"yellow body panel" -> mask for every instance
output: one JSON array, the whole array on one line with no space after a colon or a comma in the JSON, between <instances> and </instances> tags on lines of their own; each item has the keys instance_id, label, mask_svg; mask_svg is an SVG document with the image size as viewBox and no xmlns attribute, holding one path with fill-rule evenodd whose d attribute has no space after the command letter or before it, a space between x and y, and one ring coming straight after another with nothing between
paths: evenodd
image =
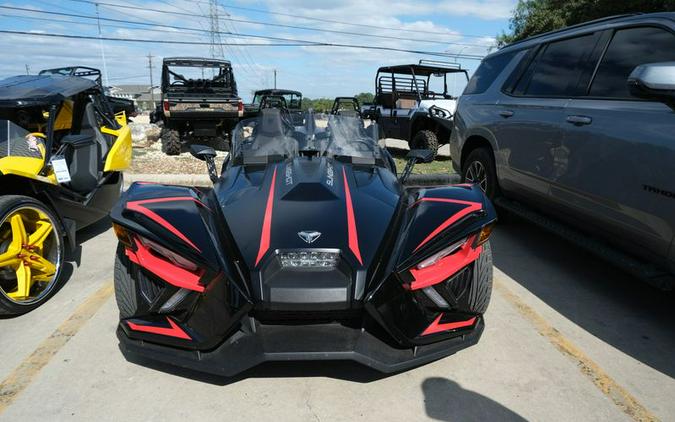
<instances>
[{"instance_id":1,"label":"yellow body panel","mask_svg":"<svg viewBox=\"0 0 675 422\"><path fill-rule=\"evenodd\" d=\"M43 159L38 158L10 156L11 157L6 157L0 158L0 172L4 175L14 175L40 181L42 182L57 185L56 177L51 170L45 177L38 174L43 166Z\"/></svg>"},{"instance_id":2,"label":"yellow body panel","mask_svg":"<svg viewBox=\"0 0 675 422\"><path fill-rule=\"evenodd\" d=\"M130 167L132 158L132 148L131 129L125 124L118 130L113 130L103 126L101 132L117 137L107 156L104 167L104 172L113 171L122 171L127 169Z\"/></svg>"}]
</instances>

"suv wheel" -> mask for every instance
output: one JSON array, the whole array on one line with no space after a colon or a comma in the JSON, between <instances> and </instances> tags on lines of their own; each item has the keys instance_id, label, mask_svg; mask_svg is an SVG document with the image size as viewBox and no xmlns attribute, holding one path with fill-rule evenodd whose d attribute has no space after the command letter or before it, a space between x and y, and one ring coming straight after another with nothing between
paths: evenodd
<instances>
[{"instance_id":1,"label":"suv wheel","mask_svg":"<svg viewBox=\"0 0 675 422\"><path fill-rule=\"evenodd\" d=\"M486 148L477 148L469 153L464 162L462 168L462 180L465 182L478 184L488 198L493 199L499 195L499 188L496 173L494 159L490 150Z\"/></svg>"},{"instance_id":2,"label":"suv wheel","mask_svg":"<svg viewBox=\"0 0 675 422\"><path fill-rule=\"evenodd\" d=\"M438 139L436 135L433 131L429 130L422 130L417 132L413 138L411 144L411 149L428 149L434 151L434 158L435 158L439 147L439 143Z\"/></svg>"},{"instance_id":3,"label":"suv wheel","mask_svg":"<svg viewBox=\"0 0 675 422\"><path fill-rule=\"evenodd\" d=\"M160 135L162 144L162 151L168 155L179 155L181 151L181 143L180 136L178 132L179 131L171 130L163 127Z\"/></svg>"}]
</instances>

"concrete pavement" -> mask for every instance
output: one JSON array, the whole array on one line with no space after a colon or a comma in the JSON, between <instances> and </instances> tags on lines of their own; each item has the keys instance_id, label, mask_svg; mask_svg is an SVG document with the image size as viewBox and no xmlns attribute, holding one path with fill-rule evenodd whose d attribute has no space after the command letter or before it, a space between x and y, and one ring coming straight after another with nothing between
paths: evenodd
<instances>
[{"instance_id":1,"label":"concrete pavement","mask_svg":"<svg viewBox=\"0 0 675 422\"><path fill-rule=\"evenodd\" d=\"M583 254L557 238L520 222L500 226L492 237L496 287L486 319L487 328L479 344L446 359L390 377L352 363L268 363L230 380L157 365L145 366L127 362L120 353L114 333L118 314L112 295L67 343L58 349L45 366L0 414L0 421L65 420L157 420L200 419L309 421L376 420L402 421L435 420L586 420L675 419L675 365L672 358L675 342L673 298L654 291L609 266ZM82 266L76 269L66 286L46 305L21 318L0 320L0 380L4 379L87 298L111 280L114 246L113 235L101 227L82 246Z\"/></svg>"}]
</instances>

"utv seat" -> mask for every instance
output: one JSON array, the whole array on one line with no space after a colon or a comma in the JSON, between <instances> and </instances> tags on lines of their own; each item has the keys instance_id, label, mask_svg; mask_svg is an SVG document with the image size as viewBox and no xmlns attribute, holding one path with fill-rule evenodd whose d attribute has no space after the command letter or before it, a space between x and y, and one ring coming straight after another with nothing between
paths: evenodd
<instances>
[{"instance_id":1,"label":"utv seat","mask_svg":"<svg viewBox=\"0 0 675 422\"><path fill-rule=\"evenodd\" d=\"M103 160L107 155L110 148L109 141L100 131L93 104L89 102L85 107L79 133L65 136L60 142L67 146L65 154L66 161L68 165L71 178L70 188L79 193L87 193L93 190L98 184L103 167Z\"/></svg>"}]
</instances>

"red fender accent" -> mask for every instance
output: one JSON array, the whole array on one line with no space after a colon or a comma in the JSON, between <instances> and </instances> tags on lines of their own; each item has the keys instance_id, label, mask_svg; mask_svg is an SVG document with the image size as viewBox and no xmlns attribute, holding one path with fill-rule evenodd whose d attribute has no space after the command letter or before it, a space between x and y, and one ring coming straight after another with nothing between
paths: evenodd
<instances>
[{"instance_id":1,"label":"red fender accent","mask_svg":"<svg viewBox=\"0 0 675 422\"><path fill-rule=\"evenodd\" d=\"M179 338L187 340L192 340L192 338L179 326L171 319L167 316L167 320L170 326L169 328L161 327L150 325L142 325L127 321L126 322L129 328L135 331L143 332L168 336Z\"/></svg>"},{"instance_id":2,"label":"red fender accent","mask_svg":"<svg viewBox=\"0 0 675 422\"><path fill-rule=\"evenodd\" d=\"M144 206L146 204L179 201L192 201L205 208L208 209L202 202L192 197L170 197L166 198L159 198L127 202L127 209L140 213L151 219L182 240L196 250L200 252L202 251L181 232L167 221L156 213Z\"/></svg>"},{"instance_id":3,"label":"red fender accent","mask_svg":"<svg viewBox=\"0 0 675 422\"><path fill-rule=\"evenodd\" d=\"M463 246L457 251L451 255L444 257L434 264L422 269L412 268L410 271L414 279L410 286L411 290L422 289L437 284L446 280L463 268L476 260L482 251L482 245L473 248L476 236L469 237Z\"/></svg>"},{"instance_id":4,"label":"red fender accent","mask_svg":"<svg viewBox=\"0 0 675 422\"><path fill-rule=\"evenodd\" d=\"M429 327L428 326L422 334L423 336L440 332L462 328L468 327L473 325L476 321L476 317L473 317L468 320L464 321L453 322L445 323L440 323L442 315L441 313L432 323Z\"/></svg>"},{"instance_id":5,"label":"red fender accent","mask_svg":"<svg viewBox=\"0 0 675 422\"><path fill-rule=\"evenodd\" d=\"M445 229L470 213L478 211L482 209L482 203L444 198L423 197L414 203L413 206L421 202L441 202L465 205L467 206L456 213L446 220L429 234L413 251L416 251L425 244Z\"/></svg>"},{"instance_id":6,"label":"red fender accent","mask_svg":"<svg viewBox=\"0 0 675 422\"><path fill-rule=\"evenodd\" d=\"M199 282L205 270L201 269L196 274L153 254L144 244L137 239L134 239L136 246L136 251L127 248L125 252L131 261L149 271L166 282L177 287L183 288L199 292L202 292L206 289Z\"/></svg>"}]
</instances>

